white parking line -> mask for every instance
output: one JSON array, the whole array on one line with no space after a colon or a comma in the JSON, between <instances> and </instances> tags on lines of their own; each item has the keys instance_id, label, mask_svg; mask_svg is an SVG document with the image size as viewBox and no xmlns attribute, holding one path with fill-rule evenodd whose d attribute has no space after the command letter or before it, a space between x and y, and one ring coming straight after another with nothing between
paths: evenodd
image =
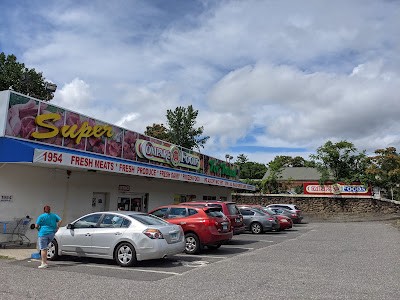
<instances>
[{"instance_id":1,"label":"white parking line","mask_svg":"<svg viewBox=\"0 0 400 300\"><path fill-rule=\"evenodd\" d=\"M230 245L226 244L228 245L223 245L223 247L225 247L237 249L252 250L254 250L254 248L242 247L234 245Z\"/></svg>"},{"instance_id":2,"label":"white parking line","mask_svg":"<svg viewBox=\"0 0 400 300\"><path fill-rule=\"evenodd\" d=\"M265 242L272 243L275 241L267 240L260 240L256 242Z\"/></svg>"},{"instance_id":3,"label":"white parking line","mask_svg":"<svg viewBox=\"0 0 400 300\"><path fill-rule=\"evenodd\" d=\"M152 270L133 268L124 268L118 267L104 266L88 264L84 264L86 265L79 265L81 266L94 267L98 268L113 269L117 270L136 271L141 272L156 273L173 275L181 275L183 274L174 272L160 271Z\"/></svg>"},{"instance_id":4,"label":"white parking line","mask_svg":"<svg viewBox=\"0 0 400 300\"><path fill-rule=\"evenodd\" d=\"M179 255L175 254L177 255L174 255L174 257L193 257L208 258L221 259L225 259L229 257L223 256L218 256L202 255L184 255L186 254Z\"/></svg>"}]
</instances>

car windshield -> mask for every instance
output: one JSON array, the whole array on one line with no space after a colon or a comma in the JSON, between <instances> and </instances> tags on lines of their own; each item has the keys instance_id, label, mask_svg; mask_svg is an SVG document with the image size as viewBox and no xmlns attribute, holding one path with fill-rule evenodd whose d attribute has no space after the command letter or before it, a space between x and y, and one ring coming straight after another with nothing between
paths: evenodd
<instances>
[{"instance_id":1,"label":"car windshield","mask_svg":"<svg viewBox=\"0 0 400 300\"><path fill-rule=\"evenodd\" d=\"M130 217L136 220L145 225L165 225L169 224L169 223L152 215L142 214L131 214Z\"/></svg>"},{"instance_id":2,"label":"car windshield","mask_svg":"<svg viewBox=\"0 0 400 300\"><path fill-rule=\"evenodd\" d=\"M228 203L227 205L229 213L232 215L236 215L240 214L240 212L236 205L234 204L236 203Z\"/></svg>"}]
</instances>

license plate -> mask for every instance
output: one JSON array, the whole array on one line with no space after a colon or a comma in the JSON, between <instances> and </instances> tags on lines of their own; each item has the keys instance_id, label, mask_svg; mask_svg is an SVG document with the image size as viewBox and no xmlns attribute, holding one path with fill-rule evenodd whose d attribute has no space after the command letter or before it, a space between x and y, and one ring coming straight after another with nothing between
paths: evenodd
<instances>
[{"instance_id":1,"label":"license plate","mask_svg":"<svg viewBox=\"0 0 400 300\"><path fill-rule=\"evenodd\" d=\"M236 221L236 223L240 223L240 218L238 218L234 221Z\"/></svg>"},{"instance_id":2,"label":"license plate","mask_svg":"<svg viewBox=\"0 0 400 300\"><path fill-rule=\"evenodd\" d=\"M227 230L227 225L225 224L222 225L223 230Z\"/></svg>"},{"instance_id":3,"label":"license plate","mask_svg":"<svg viewBox=\"0 0 400 300\"><path fill-rule=\"evenodd\" d=\"M171 233L170 236L172 241L176 241L178 238L178 233Z\"/></svg>"}]
</instances>

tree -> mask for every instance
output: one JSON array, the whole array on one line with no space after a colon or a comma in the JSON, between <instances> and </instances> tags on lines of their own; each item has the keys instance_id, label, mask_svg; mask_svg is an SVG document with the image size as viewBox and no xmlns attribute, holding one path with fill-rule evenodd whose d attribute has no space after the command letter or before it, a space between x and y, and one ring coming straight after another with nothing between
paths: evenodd
<instances>
[{"instance_id":1,"label":"tree","mask_svg":"<svg viewBox=\"0 0 400 300\"><path fill-rule=\"evenodd\" d=\"M168 130L168 134L172 143L176 144L189 149L204 147L204 145L209 138L209 136L202 136L204 129L204 127L194 128L198 114L198 110L194 110L192 105L189 105L187 108L183 107L177 107L175 111L167 110Z\"/></svg>"},{"instance_id":2,"label":"tree","mask_svg":"<svg viewBox=\"0 0 400 300\"><path fill-rule=\"evenodd\" d=\"M245 178L250 179L262 179L265 174L267 170L267 168L265 164L263 164L255 162L247 162L239 166L240 170L240 178L245 179Z\"/></svg>"},{"instance_id":3,"label":"tree","mask_svg":"<svg viewBox=\"0 0 400 300\"><path fill-rule=\"evenodd\" d=\"M45 80L45 79L40 72L36 72L35 69L30 69L26 68L24 64L17 62L17 59L15 55L8 55L6 56L4 52L0 52L0 90L7 90L11 88L13 90L20 93L32 96L32 97L47 101L51 100L54 96L54 92L46 88L48 83Z\"/></svg>"},{"instance_id":4,"label":"tree","mask_svg":"<svg viewBox=\"0 0 400 300\"><path fill-rule=\"evenodd\" d=\"M239 166L249 161L247 156L244 154L239 154L237 157L235 164Z\"/></svg>"},{"instance_id":5,"label":"tree","mask_svg":"<svg viewBox=\"0 0 400 300\"><path fill-rule=\"evenodd\" d=\"M344 140L337 143L327 142L322 146L317 149L317 154L310 155L310 158L314 160L315 165L322 175L320 181L322 183L331 180L335 182L349 182L358 181L366 183L365 170L368 164L368 159L364 151L360 152L356 149L352 143Z\"/></svg>"},{"instance_id":6,"label":"tree","mask_svg":"<svg viewBox=\"0 0 400 300\"><path fill-rule=\"evenodd\" d=\"M395 198L399 198L399 189L398 184L400 181L400 155L396 152L396 148L392 147L389 147L385 149L379 149L375 151L375 156L369 157L370 165L366 168L366 173L370 182L375 186L379 187L389 192L390 191L392 199L394 198L394 191L398 196Z\"/></svg>"},{"instance_id":7,"label":"tree","mask_svg":"<svg viewBox=\"0 0 400 300\"><path fill-rule=\"evenodd\" d=\"M274 193L279 193L279 186L278 179L281 178L281 173L284 166L288 161L288 156L276 156L275 159L268 163L267 167L268 166L267 170L269 171L268 174L267 178L264 178L261 185L262 191L262 192L267 193L276 194Z\"/></svg>"},{"instance_id":8,"label":"tree","mask_svg":"<svg viewBox=\"0 0 400 300\"><path fill-rule=\"evenodd\" d=\"M143 133L148 136L149 136L165 141L170 142L170 137L169 137L167 128L162 124L158 124L154 123L153 124L152 126L148 126L146 127L146 131Z\"/></svg>"},{"instance_id":9,"label":"tree","mask_svg":"<svg viewBox=\"0 0 400 300\"><path fill-rule=\"evenodd\" d=\"M276 156L273 161L276 166L285 167L315 167L315 163L311 161L309 161L302 157L298 156L294 157L288 156Z\"/></svg>"},{"instance_id":10,"label":"tree","mask_svg":"<svg viewBox=\"0 0 400 300\"><path fill-rule=\"evenodd\" d=\"M243 179L247 179L251 180L256 179L262 179L267 169L265 164L254 162L249 161L248 157L247 156L243 154L239 154L236 159L235 164L239 167L240 173L240 178Z\"/></svg>"}]
</instances>

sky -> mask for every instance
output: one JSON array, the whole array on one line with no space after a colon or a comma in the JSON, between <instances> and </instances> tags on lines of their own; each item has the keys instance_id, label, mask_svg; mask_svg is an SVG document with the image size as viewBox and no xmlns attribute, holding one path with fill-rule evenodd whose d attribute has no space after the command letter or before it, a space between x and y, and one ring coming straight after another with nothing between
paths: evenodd
<instances>
[{"instance_id":1,"label":"sky","mask_svg":"<svg viewBox=\"0 0 400 300\"><path fill-rule=\"evenodd\" d=\"M278 155L301 156L307 158L328 141L337 142L343 140L353 143L358 150L372 154L375 150L392 146L400 150L400 37L400 1L396 0L297 0L237 0L148 0L78 1L0 0L0 52L16 55L18 61L39 72L48 80L58 85L52 103L125 128L142 133L153 123L167 124L166 111L181 106L192 105L199 113L194 127L204 126L204 134L211 137L201 152L216 158L225 159L225 153L235 158L242 153L251 161L267 164Z\"/></svg>"}]
</instances>

